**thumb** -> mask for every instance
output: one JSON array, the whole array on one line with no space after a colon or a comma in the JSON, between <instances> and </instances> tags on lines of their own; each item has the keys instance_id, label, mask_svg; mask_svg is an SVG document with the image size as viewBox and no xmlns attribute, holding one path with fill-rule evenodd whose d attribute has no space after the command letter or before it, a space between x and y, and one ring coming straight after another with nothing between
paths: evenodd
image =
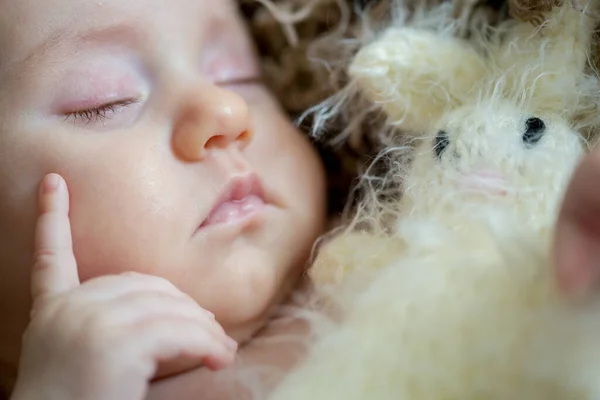
<instances>
[{"instance_id":1,"label":"thumb","mask_svg":"<svg viewBox=\"0 0 600 400\"><path fill-rule=\"evenodd\" d=\"M556 227L554 247L555 272L558 284L565 294L578 297L590 295L599 287L600 279L600 151L595 151L584 158L575 171L565 194Z\"/></svg>"},{"instance_id":2,"label":"thumb","mask_svg":"<svg viewBox=\"0 0 600 400\"><path fill-rule=\"evenodd\" d=\"M69 215L69 197L66 184L62 177L56 174L50 174L45 177L40 186L39 195L39 212L35 236L34 264L31 273L31 295L34 303L42 298L62 293L74 288L80 285L75 257L73 251Z\"/></svg>"}]
</instances>

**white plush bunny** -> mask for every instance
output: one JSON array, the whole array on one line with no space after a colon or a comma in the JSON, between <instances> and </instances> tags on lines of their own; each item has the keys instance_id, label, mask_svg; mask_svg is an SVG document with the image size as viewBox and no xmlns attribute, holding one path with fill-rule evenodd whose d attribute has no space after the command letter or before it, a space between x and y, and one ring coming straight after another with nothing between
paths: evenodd
<instances>
[{"instance_id":1,"label":"white plush bunny","mask_svg":"<svg viewBox=\"0 0 600 400\"><path fill-rule=\"evenodd\" d=\"M324 246L311 272L317 288L330 295L342 311L341 322L310 347L307 358L277 389L270 400L553 400L600 399L600 307L596 304L575 304L559 295L549 258L552 232L567 181L587 147L579 132L596 118L599 90L597 79L585 73L594 21L592 6L578 12L570 3L553 10L540 30L529 24L512 23L504 32L476 46L445 34L445 29L424 29L415 24L389 27L357 54L349 70L360 90L386 113L390 121L412 136L414 145L409 167L390 171L402 175L403 196L386 203L387 209L394 208L398 216L388 234L346 231ZM382 215L366 215L374 221Z\"/></svg>"}]
</instances>

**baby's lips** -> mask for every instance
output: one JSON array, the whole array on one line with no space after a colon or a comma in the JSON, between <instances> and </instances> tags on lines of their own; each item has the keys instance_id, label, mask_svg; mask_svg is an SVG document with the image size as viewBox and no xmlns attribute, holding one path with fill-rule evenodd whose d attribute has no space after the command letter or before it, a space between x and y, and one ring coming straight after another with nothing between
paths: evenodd
<instances>
[{"instance_id":1,"label":"baby's lips","mask_svg":"<svg viewBox=\"0 0 600 400\"><path fill-rule=\"evenodd\" d=\"M507 181L503 174L492 170L479 169L462 175L460 179L460 184L462 188L471 191L476 191L498 196L507 196Z\"/></svg>"}]
</instances>

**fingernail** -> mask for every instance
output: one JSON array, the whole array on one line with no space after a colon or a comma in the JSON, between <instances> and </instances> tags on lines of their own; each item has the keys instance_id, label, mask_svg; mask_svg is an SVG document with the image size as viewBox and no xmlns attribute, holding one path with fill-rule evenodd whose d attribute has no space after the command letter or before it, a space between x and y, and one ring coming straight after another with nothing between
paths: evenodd
<instances>
[{"instance_id":1,"label":"fingernail","mask_svg":"<svg viewBox=\"0 0 600 400\"><path fill-rule=\"evenodd\" d=\"M44 195L45 194L49 194L56 191L58 188L60 184L60 179L58 175L54 174L48 174L48 175L44 178L42 186Z\"/></svg>"}]
</instances>

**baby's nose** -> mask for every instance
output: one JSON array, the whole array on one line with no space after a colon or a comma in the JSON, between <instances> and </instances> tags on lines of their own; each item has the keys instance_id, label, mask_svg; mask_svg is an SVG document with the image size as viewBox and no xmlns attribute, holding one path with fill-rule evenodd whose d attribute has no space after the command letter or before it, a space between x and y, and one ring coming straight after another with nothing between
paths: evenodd
<instances>
[{"instance_id":1,"label":"baby's nose","mask_svg":"<svg viewBox=\"0 0 600 400\"><path fill-rule=\"evenodd\" d=\"M198 161L205 157L210 151L235 146L242 149L250 142L251 138L249 111L246 101L237 94L233 92L210 84L200 90L196 89L186 97L181 106L174 125L173 136L173 146L178 156L187 161Z\"/></svg>"}]
</instances>

